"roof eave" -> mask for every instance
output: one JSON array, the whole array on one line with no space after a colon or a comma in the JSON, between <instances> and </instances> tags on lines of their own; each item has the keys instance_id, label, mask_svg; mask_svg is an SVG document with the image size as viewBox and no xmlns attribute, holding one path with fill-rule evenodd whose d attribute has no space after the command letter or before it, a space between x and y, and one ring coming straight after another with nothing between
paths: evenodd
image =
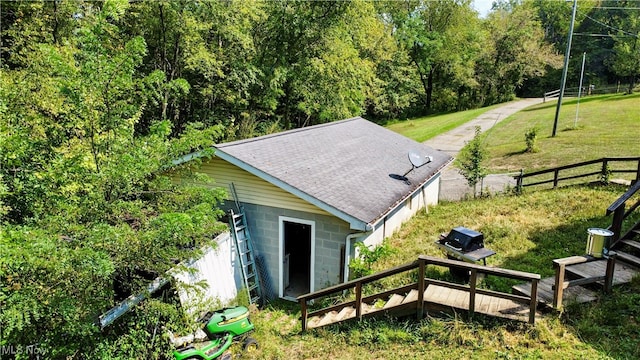
<instances>
[{"instance_id":1,"label":"roof eave","mask_svg":"<svg viewBox=\"0 0 640 360\"><path fill-rule=\"evenodd\" d=\"M242 161L218 148L215 148L215 155L224 160L272 184L300 198L325 211L350 224L350 228L354 230L365 231L372 231L374 227L370 224L344 212L324 202L277 178L261 170Z\"/></svg>"},{"instance_id":2,"label":"roof eave","mask_svg":"<svg viewBox=\"0 0 640 360\"><path fill-rule=\"evenodd\" d=\"M372 226L377 226L379 222L386 218L389 214L396 210L399 205L404 203L408 199L412 197L415 193L419 191L436 176L439 176L442 170L451 163L452 163L455 158L451 157L445 162L429 176L424 179L415 189L396 202L393 206L390 207L376 219L371 222Z\"/></svg>"}]
</instances>

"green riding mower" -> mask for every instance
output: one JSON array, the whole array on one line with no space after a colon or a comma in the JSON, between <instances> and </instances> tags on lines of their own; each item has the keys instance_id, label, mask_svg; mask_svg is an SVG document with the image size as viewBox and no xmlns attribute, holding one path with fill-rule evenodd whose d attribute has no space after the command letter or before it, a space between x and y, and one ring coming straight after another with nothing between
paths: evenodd
<instances>
[{"instance_id":1,"label":"green riding mower","mask_svg":"<svg viewBox=\"0 0 640 360\"><path fill-rule=\"evenodd\" d=\"M205 324L203 328L195 333L187 336L179 337L175 337L170 333L171 341L176 349L173 353L176 360L193 359L202 359L206 360L217 359L230 359L232 355L228 352L224 353L232 344L236 340L240 340L244 341L243 350L248 351L258 348L258 344L256 340L246 335L255 328L249 319L249 311L246 307L238 306L237 307L227 308L213 312L209 312L198 321Z\"/></svg>"}]
</instances>

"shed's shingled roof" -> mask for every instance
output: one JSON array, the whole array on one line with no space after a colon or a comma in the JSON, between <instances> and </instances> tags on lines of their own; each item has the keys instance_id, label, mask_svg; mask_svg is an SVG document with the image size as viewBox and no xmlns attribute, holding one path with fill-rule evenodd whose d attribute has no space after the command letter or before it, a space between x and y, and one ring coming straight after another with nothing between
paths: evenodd
<instances>
[{"instance_id":1,"label":"shed's shingled roof","mask_svg":"<svg viewBox=\"0 0 640 360\"><path fill-rule=\"evenodd\" d=\"M216 145L216 155L288 191L353 224L353 220L373 225L435 175L452 160L450 156L356 116L350 119L283 132L255 138ZM410 185L391 178L390 174L403 174L413 167L407 158L410 150L433 157L433 161L409 173Z\"/></svg>"}]
</instances>

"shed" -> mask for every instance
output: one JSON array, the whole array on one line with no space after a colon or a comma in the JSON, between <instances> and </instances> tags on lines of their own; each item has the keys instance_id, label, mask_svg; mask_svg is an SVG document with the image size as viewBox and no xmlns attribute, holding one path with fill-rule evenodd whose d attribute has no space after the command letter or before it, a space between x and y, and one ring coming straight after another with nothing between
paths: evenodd
<instances>
[{"instance_id":1,"label":"shed","mask_svg":"<svg viewBox=\"0 0 640 360\"><path fill-rule=\"evenodd\" d=\"M440 170L453 160L450 156L359 117L254 138L215 145L215 157L203 163L202 171L213 178L216 186L228 187L233 182L237 195L237 199L244 209L257 257L261 258L264 270L263 283L270 284L273 296L290 299L302 294L336 284L348 280L348 264L354 253L354 243L360 240L371 246L380 243L420 209L438 202ZM413 170L406 175L409 181L400 181L389 176L393 174L403 175L413 167L407 156L410 151L432 158L430 162ZM236 207L230 195L223 207L227 210Z\"/></svg>"}]
</instances>

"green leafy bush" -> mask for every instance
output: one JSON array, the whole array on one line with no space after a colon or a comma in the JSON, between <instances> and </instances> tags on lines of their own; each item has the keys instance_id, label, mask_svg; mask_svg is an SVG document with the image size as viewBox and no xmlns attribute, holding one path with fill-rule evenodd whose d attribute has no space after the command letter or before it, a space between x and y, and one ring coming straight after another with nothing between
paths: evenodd
<instances>
[{"instance_id":1,"label":"green leafy bush","mask_svg":"<svg viewBox=\"0 0 640 360\"><path fill-rule=\"evenodd\" d=\"M361 241L354 244L360 256L351 260L349 265L350 269L351 278L357 278L369 275L373 273L372 267L376 262L385 258L393 254L395 252L386 239L379 245L371 248Z\"/></svg>"},{"instance_id":2,"label":"green leafy bush","mask_svg":"<svg viewBox=\"0 0 640 360\"><path fill-rule=\"evenodd\" d=\"M539 130L539 128L535 127L533 127L526 130L525 134L526 152L530 153L534 153L538 151L537 146L537 141Z\"/></svg>"}]
</instances>

